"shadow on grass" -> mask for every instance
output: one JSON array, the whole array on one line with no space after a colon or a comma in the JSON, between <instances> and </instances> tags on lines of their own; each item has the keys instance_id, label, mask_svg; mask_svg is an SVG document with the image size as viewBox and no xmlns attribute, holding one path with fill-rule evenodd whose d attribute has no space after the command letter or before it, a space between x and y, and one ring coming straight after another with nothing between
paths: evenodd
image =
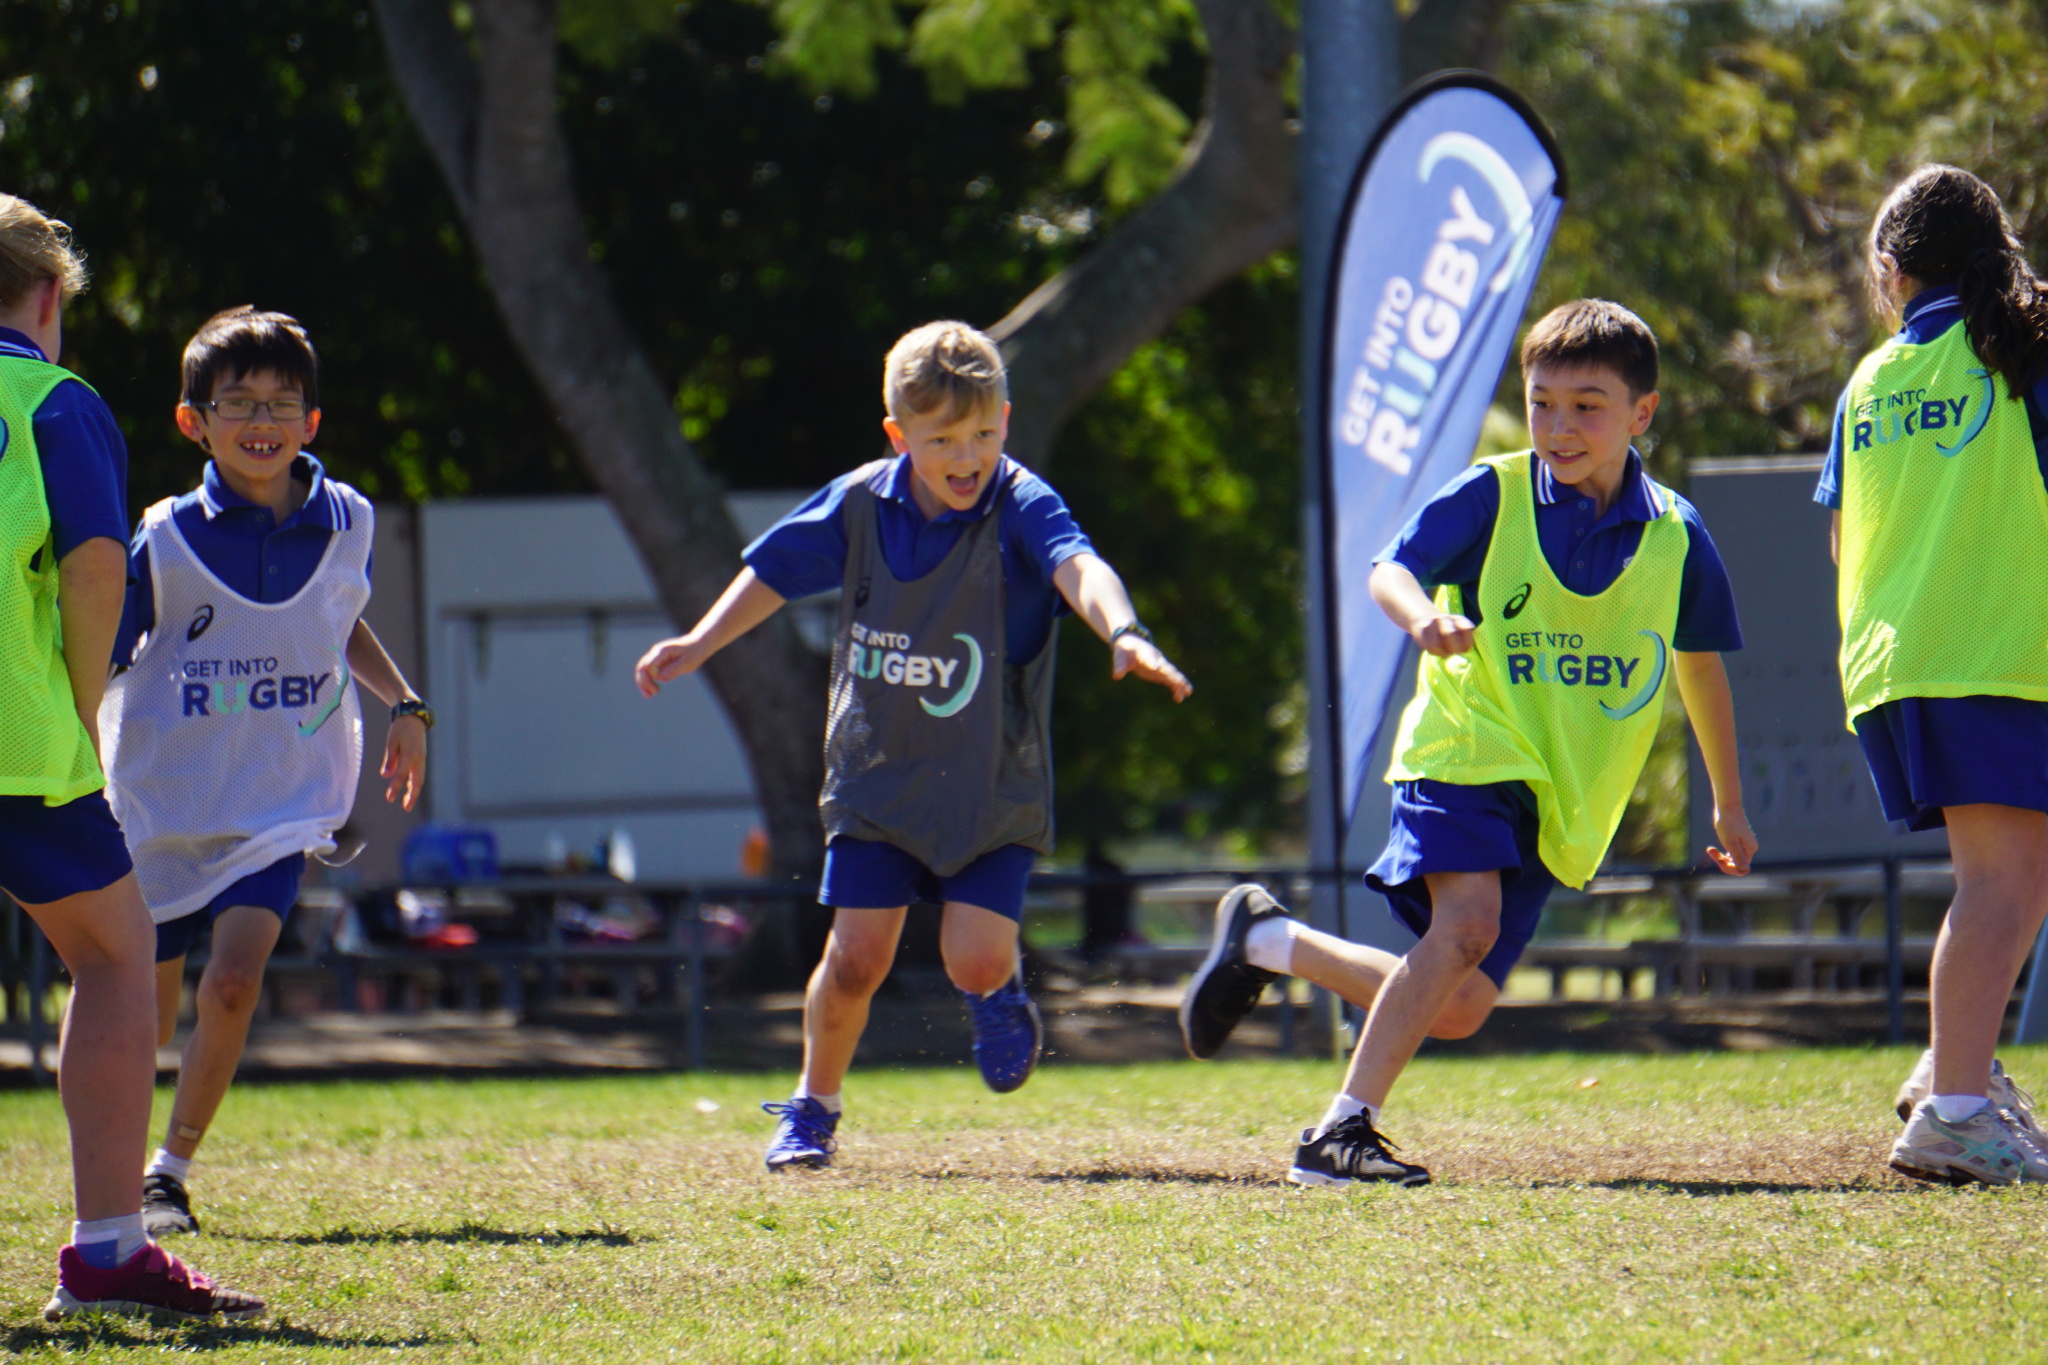
<instances>
[{"instance_id":1,"label":"shadow on grass","mask_svg":"<svg viewBox=\"0 0 2048 1365\"><path fill-rule=\"evenodd\" d=\"M1108 1184L1129 1182L1158 1184L1213 1185L1252 1187L1277 1185L1278 1181L1269 1177L1227 1175L1210 1171L1185 1171L1156 1167L1099 1167L1093 1169L1037 1174L1026 1177L1031 1182L1046 1184Z\"/></svg>"},{"instance_id":2,"label":"shadow on grass","mask_svg":"<svg viewBox=\"0 0 2048 1365\"><path fill-rule=\"evenodd\" d=\"M0 1350L10 1354L55 1347L78 1352L129 1348L161 1351L170 1345L181 1351L205 1351L244 1346L313 1347L394 1351L461 1345L462 1338L426 1334L328 1333L289 1323L170 1324L154 1329L142 1322L99 1316L16 1328L0 1335Z\"/></svg>"},{"instance_id":3,"label":"shadow on grass","mask_svg":"<svg viewBox=\"0 0 2048 1365\"><path fill-rule=\"evenodd\" d=\"M599 1245L619 1247L635 1245L632 1234L611 1229L593 1229L571 1232L553 1230L533 1232L503 1230L466 1222L452 1229L356 1229L344 1227L323 1232L280 1235L225 1234L240 1241L306 1246L387 1245L535 1245L552 1246Z\"/></svg>"},{"instance_id":4,"label":"shadow on grass","mask_svg":"<svg viewBox=\"0 0 2048 1365\"><path fill-rule=\"evenodd\" d=\"M1856 1178L1836 1180L1774 1182L1770 1181L1622 1178L1613 1180L1575 1181L1548 1180L1532 1182L1531 1188L1577 1188L1637 1191L1694 1197L1715 1197L1761 1194L1831 1193L1872 1193L1905 1194L1924 1187L1888 1181Z\"/></svg>"}]
</instances>

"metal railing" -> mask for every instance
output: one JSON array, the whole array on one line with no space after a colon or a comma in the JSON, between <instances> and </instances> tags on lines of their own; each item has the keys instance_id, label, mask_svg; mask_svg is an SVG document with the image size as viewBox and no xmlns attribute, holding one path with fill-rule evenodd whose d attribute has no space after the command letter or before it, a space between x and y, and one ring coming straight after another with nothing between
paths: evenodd
<instances>
[{"instance_id":1,"label":"metal railing","mask_svg":"<svg viewBox=\"0 0 2048 1365\"><path fill-rule=\"evenodd\" d=\"M680 1000L687 1064L694 1069L704 1065L711 966L729 953L712 945L705 913L710 907L815 904L812 888L751 881L628 883L601 877L506 877L489 881L406 888L443 894L455 905L490 897L514 907L511 929L471 948L433 950L390 938L336 936L337 917L329 917L307 954L275 960L276 968L325 974L343 1011L362 1009L365 978L438 978L442 995L459 994L466 1004L480 1005L486 979L496 986L499 1005L522 1017L536 988L544 1000L558 998L564 977L586 972L612 975L619 996L643 969L651 969L658 997ZM1718 901L1781 899L1787 886L1809 908L1829 899L1861 897L1883 903L1887 1034L1895 1043L1904 1039L1904 900L1911 868L1936 891L1943 860L1925 856L1862 860L1802 860L1758 864L1754 884L1690 868L1616 869L1595 880L1585 893L1592 897L1668 895L1677 913L1676 972L1692 983L1719 945L1744 942L1744 935L1706 935L1700 906ZM48 1001L60 963L29 917L0 896L0 1027L26 1041L35 1080L47 1080L43 1057L52 1037ZM1031 879L1032 900L1107 888L1161 892L1177 884L1208 894L1239 880L1260 882L1305 917L1310 913L1306 892L1337 879L1336 871L1294 867L1043 873ZM622 895L651 908L661 927L647 939L613 944L580 940L564 930L556 906ZM2048 1036L2048 933L2034 955L2017 1034L2022 1042ZM1283 1049L1291 1050L1297 1024L1292 998L1282 995L1280 1022ZM392 890L351 895L349 913L395 894ZM1792 958L1821 939L1773 940Z\"/></svg>"}]
</instances>

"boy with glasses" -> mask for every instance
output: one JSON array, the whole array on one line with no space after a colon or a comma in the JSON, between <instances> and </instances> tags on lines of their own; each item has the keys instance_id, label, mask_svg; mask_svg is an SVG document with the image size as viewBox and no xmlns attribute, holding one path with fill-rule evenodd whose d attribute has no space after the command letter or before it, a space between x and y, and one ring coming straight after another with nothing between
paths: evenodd
<instances>
[{"instance_id":1,"label":"boy with glasses","mask_svg":"<svg viewBox=\"0 0 2048 1365\"><path fill-rule=\"evenodd\" d=\"M149 508L131 547L129 600L114 658L129 665L110 685L102 711L112 804L126 834L156 930L159 1045L173 1036L187 952L210 929L211 951L197 991L197 1023L184 1051L167 1135L144 1176L144 1219L152 1234L199 1231L185 1185L191 1162L239 1064L269 956L297 897L307 854L329 854L352 806L363 749L357 681L394 709L380 774L388 780L387 797L411 809L423 785L429 708L416 696L361 616L369 598L374 514L360 492L331 479L303 446L318 433L317 357L302 326L286 315L243 307L218 314L199 329L185 349L178 430L210 455L199 490Z\"/></svg>"}]
</instances>

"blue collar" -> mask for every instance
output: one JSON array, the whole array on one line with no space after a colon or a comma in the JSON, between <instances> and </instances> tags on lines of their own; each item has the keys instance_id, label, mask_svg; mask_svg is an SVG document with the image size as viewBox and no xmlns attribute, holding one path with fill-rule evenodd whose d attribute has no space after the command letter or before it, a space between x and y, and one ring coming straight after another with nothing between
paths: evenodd
<instances>
[{"instance_id":1,"label":"blue collar","mask_svg":"<svg viewBox=\"0 0 2048 1365\"><path fill-rule=\"evenodd\" d=\"M6 355L27 358L48 363L48 359L34 342L26 335L10 328L0 327L0 355Z\"/></svg>"},{"instance_id":2,"label":"blue collar","mask_svg":"<svg viewBox=\"0 0 2048 1365\"><path fill-rule=\"evenodd\" d=\"M1627 521L1654 522L1667 510L1653 483L1647 479L1639 453L1632 446L1628 455L1620 491L1608 515ZM1558 484L1548 465L1539 458L1531 455L1536 467L1535 480L1537 502L1543 505L1554 505L1559 501L1562 486Z\"/></svg>"},{"instance_id":3,"label":"blue collar","mask_svg":"<svg viewBox=\"0 0 2048 1365\"><path fill-rule=\"evenodd\" d=\"M1962 309L1958 287L1954 285L1939 285L1924 289L1904 305L1898 339L1908 344L1924 344L1933 340L1962 319Z\"/></svg>"},{"instance_id":4,"label":"blue collar","mask_svg":"<svg viewBox=\"0 0 2048 1365\"><path fill-rule=\"evenodd\" d=\"M330 486L320 462L311 455L303 452L293 460L291 477L309 482L311 490L300 510L279 524L278 529L293 526L313 526L336 532L348 525L350 519L338 493ZM221 476L216 463L210 459L205 468L199 496L200 507L209 522L227 511L249 510L269 514L269 509L250 502L234 491Z\"/></svg>"},{"instance_id":5,"label":"blue collar","mask_svg":"<svg viewBox=\"0 0 2048 1365\"><path fill-rule=\"evenodd\" d=\"M989 514L1014 472L1012 461L1006 454L999 459L989 483L974 506L967 509L947 508L936 517L929 519L930 524L980 520ZM890 499L911 508L922 519L923 511L915 501L912 482L914 475L910 457L906 454L898 456L887 472L886 488L877 491Z\"/></svg>"}]
</instances>

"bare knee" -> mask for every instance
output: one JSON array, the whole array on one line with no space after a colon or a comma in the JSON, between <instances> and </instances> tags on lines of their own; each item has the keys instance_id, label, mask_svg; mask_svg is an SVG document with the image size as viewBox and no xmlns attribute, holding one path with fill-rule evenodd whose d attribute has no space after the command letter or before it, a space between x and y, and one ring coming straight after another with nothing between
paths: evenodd
<instances>
[{"instance_id":1,"label":"bare knee","mask_svg":"<svg viewBox=\"0 0 2048 1365\"><path fill-rule=\"evenodd\" d=\"M820 967L824 987L832 994L863 999L873 995L887 975L893 956L849 947L835 943Z\"/></svg>"},{"instance_id":2,"label":"bare knee","mask_svg":"<svg viewBox=\"0 0 2048 1365\"><path fill-rule=\"evenodd\" d=\"M1498 923L1462 919L1431 926L1430 935L1440 937L1444 950L1450 953L1455 961L1467 970L1476 969L1491 951L1498 937Z\"/></svg>"},{"instance_id":3,"label":"bare knee","mask_svg":"<svg viewBox=\"0 0 2048 1365\"><path fill-rule=\"evenodd\" d=\"M1013 952L1007 955L997 954L979 954L947 959L946 966L950 978L959 989L977 995L984 995L1003 987L1016 971L1016 959Z\"/></svg>"},{"instance_id":4,"label":"bare knee","mask_svg":"<svg viewBox=\"0 0 2048 1365\"><path fill-rule=\"evenodd\" d=\"M202 977L198 993L201 1008L234 1016L253 1014L261 997L262 973L229 968L207 971Z\"/></svg>"},{"instance_id":5,"label":"bare knee","mask_svg":"<svg viewBox=\"0 0 2048 1365\"><path fill-rule=\"evenodd\" d=\"M1491 1004L1475 1005L1455 997L1439 1015L1430 1030L1430 1037L1445 1040L1456 1040L1470 1037L1481 1028L1491 1013Z\"/></svg>"}]
</instances>

